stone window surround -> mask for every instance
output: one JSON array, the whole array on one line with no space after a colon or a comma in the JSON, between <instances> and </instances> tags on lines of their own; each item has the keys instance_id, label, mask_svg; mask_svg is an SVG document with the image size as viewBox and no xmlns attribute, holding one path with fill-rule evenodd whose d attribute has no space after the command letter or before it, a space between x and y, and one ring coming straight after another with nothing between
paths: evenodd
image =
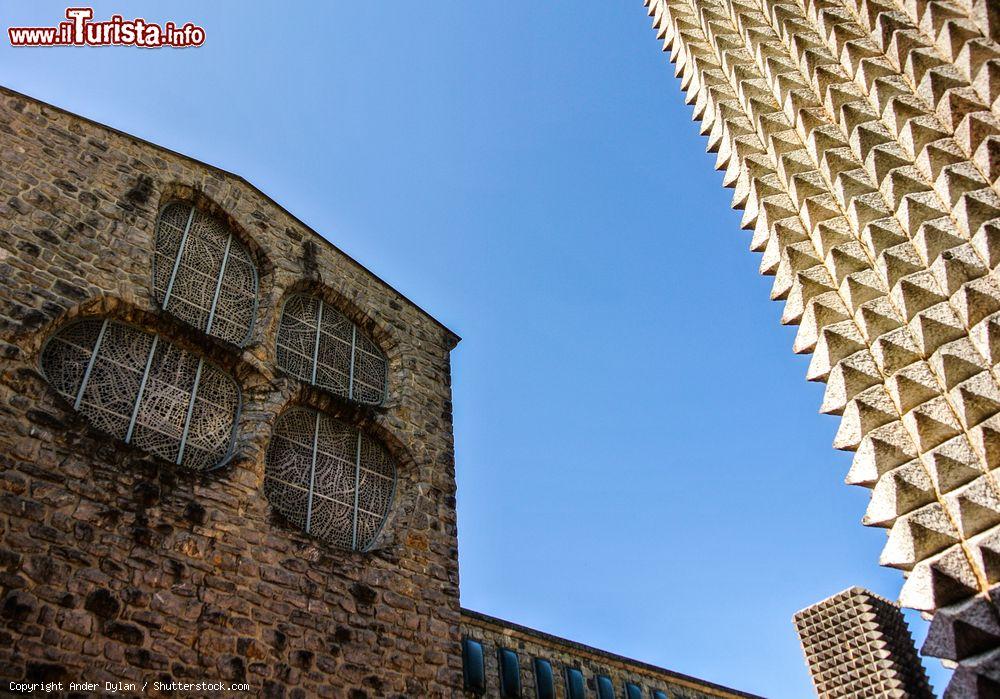
<instances>
[{"instance_id":1,"label":"stone window surround","mask_svg":"<svg viewBox=\"0 0 1000 699\"><path fill-rule=\"evenodd\" d=\"M221 337L218 332L212 332L212 327L202 328L169 305L175 297L190 304L191 300L178 296L179 285L175 283L175 276L178 280L182 277L179 269L184 251L184 242L193 228L192 224L195 216L199 215L217 224L229 234L231 241L227 243L221 267L215 276L215 299L212 303L207 322L210 327L214 318L221 317L222 302L219 293L234 254L242 254L249 258L243 261L252 265L254 294L249 323L242 338L238 340L230 339L231 343L240 348L244 347L252 340L259 315L260 296L260 268L259 257L245 241L248 237L241 228L232 224L231 217L222 216L193 200L174 198L162 202L158 211L154 230L151 268L152 274L151 284L154 297L163 312L172 314L188 322L205 334L214 337ZM180 238L178 249L173 256L166 255L160 250L161 230L166 212L173 206L180 206L188 210L189 217ZM162 290L157 288L157 255L163 256L163 262L174 270L164 269L169 279Z\"/></svg>"},{"instance_id":2,"label":"stone window surround","mask_svg":"<svg viewBox=\"0 0 1000 699\"><path fill-rule=\"evenodd\" d=\"M285 523L280 526L290 534L302 537L304 543L323 546L341 556L370 556L394 545L406 531L409 514L400 508L412 497L409 476L415 473L417 463L386 418L384 407L376 410L352 403L333 394L292 379L283 380L284 388L274 385L269 371L220 342L205 342L206 335L183 321L162 313L155 307L145 309L112 295L90 299L70 309L60 317L34 331L24 346L43 383L60 404L66 405L66 399L50 385L41 369L41 354L48 339L66 325L86 319L106 319L123 323L152 334L217 366L235 380L243 399L242 407L234 428L236 435L234 453L225 465L213 471L217 477L240 468L253 474L255 493L267 503L263 490L266 452L274 424L283 412L296 406L313 409L350 424L380 443L389 453L396 466L396 488L389 512L375 541L366 551L351 551L330 546ZM176 465L155 455L125 444L136 454L175 469ZM105 436L86 420L86 431L93 435ZM262 392L269 394L264 401L253 396ZM255 411L261 416L252 422L251 416ZM68 405L68 411L78 414Z\"/></svg>"},{"instance_id":3,"label":"stone window surround","mask_svg":"<svg viewBox=\"0 0 1000 699\"><path fill-rule=\"evenodd\" d=\"M403 343L391 326L377 321L365 311L366 299L346 289L338 289L332 284L305 275L290 283L279 285L270 252L261 246L247 228L221 205L195 187L176 182L165 185L159 197L155 218L150 221L151 229L150 260L155 250L155 231L160 213L168 204L179 203L193 206L196 210L220 220L230 229L235 239L248 249L258 271L258 308L251 336L241 349L246 349L258 346L269 348L274 344L280 322L281 309L287 299L296 294L312 295L322 299L353 323L385 354L390 366L390 375L394 370L393 361L399 354L398 349ZM150 275L148 290L155 307L159 307ZM268 361L276 366L275 353L268 350Z\"/></svg>"},{"instance_id":4,"label":"stone window surround","mask_svg":"<svg viewBox=\"0 0 1000 699\"><path fill-rule=\"evenodd\" d=\"M164 352L180 363L184 359L197 360L197 368L179 366L175 369L193 382L177 405L184 415L182 434L178 437L176 454L173 461L176 466L206 473L223 467L233 458L242 403L242 391L232 374L217 366L203 354L180 347L158 332L146 330L112 317L93 316L74 319L58 326L46 337L38 356L39 367L49 386L58 391L55 380L44 371L45 358L54 342L72 347L65 338L64 332L88 323L100 323L91 345L86 367L76 388L73 411L80 414L99 432L105 433L95 422L92 409L107 413L107 407L92 404L85 400L86 388L94 383L98 362L108 363L109 336L113 331L126 338L142 336L150 338L148 350L143 348L142 357L136 357L137 363L131 368L136 375L135 396L127 396L132 403L130 419L125 415L115 416L127 420L128 426L126 435L109 435L128 445L132 445L154 457L170 461L169 457L133 443L133 438L141 429L153 430L160 439L171 436L141 421L142 405L169 400L169 395L182 386L172 382L169 373L159 376L152 371L155 357L163 358ZM229 383L236 394L231 397L233 410L229 415L225 453L211 465L189 466L182 460L187 447L198 448L188 439L200 431L195 415L198 397L204 400L205 380L208 372L214 372ZM151 395L151 384L159 383L165 385L165 393L157 398ZM68 401L71 396L60 393ZM122 366L118 360L109 360Z\"/></svg>"},{"instance_id":5,"label":"stone window surround","mask_svg":"<svg viewBox=\"0 0 1000 699\"><path fill-rule=\"evenodd\" d=\"M281 302L278 314L278 332L275 339L275 364L281 372L296 380L317 388L354 403L372 408L379 408L386 403L389 393L389 360L382 346L376 342L361 328L345 314L341 312L338 304L327 301L323 295L296 292L286 294ZM310 366L313 376L312 380L295 376L293 366L283 366L280 361L282 344L287 351L296 352L282 341L281 328L287 312L289 301L301 298L319 303L319 318L326 320L326 314L338 315L352 325L352 338L350 344L350 356L347 369L343 373L347 383L348 396L321 382L317 375L319 369L339 371L339 367L320 361L315 351ZM358 396L356 387L363 383L355 374L355 352L362 352L374 357L374 352L361 346L364 341L374 346L380 355L382 371L382 385L379 390L380 396L377 401L366 400ZM323 330L324 324L319 320L315 332L329 335ZM319 348L319 340L317 336L315 348Z\"/></svg>"}]
</instances>

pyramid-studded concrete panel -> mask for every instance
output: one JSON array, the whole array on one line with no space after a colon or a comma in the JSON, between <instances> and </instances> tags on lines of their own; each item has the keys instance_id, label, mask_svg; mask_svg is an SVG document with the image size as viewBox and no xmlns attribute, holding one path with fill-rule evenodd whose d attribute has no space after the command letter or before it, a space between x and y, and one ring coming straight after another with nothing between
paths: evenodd
<instances>
[{"instance_id":1,"label":"pyramid-studded concrete panel","mask_svg":"<svg viewBox=\"0 0 1000 699\"><path fill-rule=\"evenodd\" d=\"M933 694L905 622L898 607L866 590L854 587L798 612L794 620L818 695L824 699L864 697L933 698Z\"/></svg>"},{"instance_id":2,"label":"pyramid-studded concrete panel","mask_svg":"<svg viewBox=\"0 0 1000 699\"><path fill-rule=\"evenodd\" d=\"M806 378L827 383L821 411L842 417L834 446L855 453L846 481L873 491L863 523L888 530L881 563L905 571L900 603L929 613L986 594L1000 579L1000 282L1000 3L995 0L645 0L657 34L670 56L704 135L752 237L750 249L762 253L761 272L775 277L771 297L784 302L783 322L799 326L793 350L813 354Z\"/></svg>"}]
</instances>

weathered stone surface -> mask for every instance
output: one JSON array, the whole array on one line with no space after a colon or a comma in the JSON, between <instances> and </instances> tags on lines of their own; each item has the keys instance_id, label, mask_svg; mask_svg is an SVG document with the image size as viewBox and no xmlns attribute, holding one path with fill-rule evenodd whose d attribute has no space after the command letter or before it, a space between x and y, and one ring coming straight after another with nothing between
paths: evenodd
<instances>
[{"instance_id":1,"label":"weathered stone surface","mask_svg":"<svg viewBox=\"0 0 1000 699\"><path fill-rule=\"evenodd\" d=\"M247 682L264 696L453 696L460 686L458 578L449 354L458 337L241 178L8 91L0 90L0 568L0 676L10 679L148 681L166 677ZM100 434L44 381L38 363L45 338L68 321L84 317L108 317L132 323L214 363L235 378L243 394L236 459L210 475L191 473ZM331 548L274 516L262 489L265 453L276 416L291 405L306 405L356 425L386 445L397 465L397 485L391 513L372 551L360 554ZM221 218L251 253L260 272L258 313L250 343L242 349L217 341L160 309L153 291L151 266L158 212L177 199ZM286 377L275 368L275 337L282 301L296 291L319 295L373 338L389 359L389 396L383 407L366 409Z\"/></svg>"},{"instance_id":2,"label":"weathered stone surface","mask_svg":"<svg viewBox=\"0 0 1000 699\"><path fill-rule=\"evenodd\" d=\"M220 680L249 683L254 694L278 698L454 697L462 694L460 635L517 634L521 651L542 653L555 664L572 662L650 687L668 688L676 699L749 695L469 613L460 619L449 354L458 338L246 182L227 173L0 88L0 375L0 678L127 682ZM99 433L44 381L39 362L44 340L70 320L89 317L121 319L205 359L235 378L242 392L235 459L216 472L193 473ZM277 415L298 404L328 413L380 440L396 461L397 483L389 517L369 553L338 550L306 535L272 510L262 490L265 454ZM213 338L159 309L150 277L158 212L177 199L224 220L260 267L260 306L250 343L241 349ZM275 339L282 302L299 291L320 296L373 338L388 358L389 393L382 407L362 407L290 378L276 368Z\"/></svg>"},{"instance_id":3,"label":"weathered stone surface","mask_svg":"<svg viewBox=\"0 0 1000 699\"><path fill-rule=\"evenodd\" d=\"M118 615L121 608L121 604L117 598L109 591L105 589L97 589L88 594L84 603L84 608L98 616L104 618L112 618Z\"/></svg>"},{"instance_id":4,"label":"weathered stone surface","mask_svg":"<svg viewBox=\"0 0 1000 699\"><path fill-rule=\"evenodd\" d=\"M654 690L666 691L668 697L679 699L692 699L756 697L749 694L634 660L463 608L461 636L480 642L483 646L487 686L486 696L500 696L498 650L502 648L514 651L518 657L523 697L536 697L534 658L546 660L551 664L556 696L566 697L565 667L582 670L588 689L588 696L596 696L595 677L602 674L610 678L616 690L616 696L624 696L626 682L634 683L643 689L643 697L651 697ZM469 690L460 696L473 697L478 696Z\"/></svg>"}]
</instances>

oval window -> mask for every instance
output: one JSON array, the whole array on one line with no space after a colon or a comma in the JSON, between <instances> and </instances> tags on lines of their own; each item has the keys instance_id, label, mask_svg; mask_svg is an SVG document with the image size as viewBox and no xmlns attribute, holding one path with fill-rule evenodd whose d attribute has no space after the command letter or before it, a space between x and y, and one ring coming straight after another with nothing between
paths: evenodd
<instances>
[{"instance_id":1,"label":"oval window","mask_svg":"<svg viewBox=\"0 0 1000 699\"><path fill-rule=\"evenodd\" d=\"M181 349L154 335L116 321L89 319L64 326L48 339L41 354L41 368L49 383L98 429L116 438L188 468L206 470L221 465L231 456L234 443L234 431L241 400L239 387L228 374L196 355Z\"/></svg>"},{"instance_id":2,"label":"oval window","mask_svg":"<svg viewBox=\"0 0 1000 699\"><path fill-rule=\"evenodd\" d=\"M359 403L377 405L383 402L387 388L387 360L375 343L368 338L349 320L329 304L316 297L298 294L287 299L282 312L277 339L277 360L279 367L297 378Z\"/></svg>"},{"instance_id":3,"label":"oval window","mask_svg":"<svg viewBox=\"0 0 1000 699\"><path fill-rule=\"evenodd\" d=\"M163 309L205 332L240 346L249 341L257 309L258 273L249 251L237 240L226 224L186 203L174 202L164 207L158 220L153 263L153 280L156 296Z\"/></svg>"},{"instance_id":4,"label":"oval window","mask_svg":"<svg viewBox=\"0 0 1000 699\"><path fill-rule=\"evenodd\" d=\"M292 408L277 419L266 457L264 492L272 506L307 533L341 548L364 551L372 546L388 515L395 488L395 465L384 447L356 428L312 409Z\"/></svg>"}]
</instances>

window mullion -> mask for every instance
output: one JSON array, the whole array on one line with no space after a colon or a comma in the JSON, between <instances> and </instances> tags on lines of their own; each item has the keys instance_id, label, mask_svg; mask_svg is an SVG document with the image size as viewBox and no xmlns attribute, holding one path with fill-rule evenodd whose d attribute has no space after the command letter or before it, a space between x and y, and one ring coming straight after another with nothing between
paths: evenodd
<instances>
[{"instance_id":1,"label":"window mullion","mask_svg":"<svg viewBox=\"0 0 1000 699\"><path fill-rule=\"evenodd\" d=\"M320 414L317 410L315 417L313 444L310 471L309 490L308 494L306 520L305 532L310 534L311 526L311 522L312 506L314 497L315 471L317 458Z\"/></svg>"},{"instance_id":2,"label":"window mullion","mask_svg":"<svg viewBox=\"0 0 1000 699\"><path fill-rule=\"evenodd\" d=\"M79 411L85 390L88 383L109 323L109 319L104 319L90 357L74 402L73 409Z\"/></svg>"},{"instance_id":3,"label":"window mullion","mask_svg":"<svg viewBox=\"0 0 1000 699\"><path fill-rule=\"evenodd\" d=\"M314 346L313 361L311 382L314 386L316 382L318 363L318 358L320 339L321 328L323 320L324 303L322 299L319 299L319 307L318 311L316 335Z\"/></svg>"},{"instance_id":4,"label":"window mullion","mask_svg":"<svg viewBox=\"0 0 1000 699\"><path fill-rule=\"evenodd\" d=\"M196 401L204 361L203 357L199 359L191 391L191 395L182 434L176 463L181 465L188 437Z\"/></svg>"},{"instance_id":5,"label":"window mullion","mask_svg":"<svg viewBox=\"0 0 1000 699\"><path fill-rule=\"evenodd\" d=\"M192 205L186 225L183 233L167 287L165 291L162 306L163 310L166 310L169 302L181 260L191 228L195 211L195 207Z\"/></svg>"},{"instance_id":6,"label":"window mullion","mask_svg":"<svg viewBox=\"0 0 1000 699\"><path fill-rule=\"evenodd\" d=\"M130 420L129 426L124 441L129 444L133 433L145 389L151 368L159 337L160 336L154 334L144 372L140 384Z\"/></svg>"},{"instance_id":7,"label":"window mullion","mask_svg":"<svg viewBox=\"0 0 1000 699\"><path fill-rule=\"evenodd\" d=\"M212 328L221 292L221 288L229 257L233 237L230 232L227 240L212 303L211 306L205 332L210 334Z\"/></svg>"},{"instance_id":8,"label":"window mullion","mask_svg":"<svg viewBox=\"0 0 1000 699\"><path fill-rule=\"evenodd\" d=\"M352 334L350 360L349 375L348 398L353 400L354 371L356 351L357 330L357 326L352 324Z\"/></svg>"},{"instance_id":9,"label":"window mullion","mask_svg":"<svg viewBox=\"0 0 1000 699\"><path fill-rule=\"evenodd\" d=\"M358 535L358 520L359 500L360 478L361 446L362 434L359 429L357 440L355 470L355 485L354 502L352 522L352 550L358 550L358 545L357 541Z\"/></svg>"}]
</instances>

